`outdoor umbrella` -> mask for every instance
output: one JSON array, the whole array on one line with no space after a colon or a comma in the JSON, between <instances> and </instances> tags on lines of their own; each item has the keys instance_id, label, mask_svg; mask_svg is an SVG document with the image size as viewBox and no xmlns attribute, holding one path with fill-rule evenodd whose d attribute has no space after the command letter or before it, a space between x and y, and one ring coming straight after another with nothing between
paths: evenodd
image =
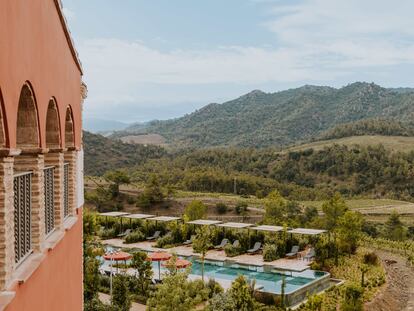
<instances>
[{"instance_id":1,"label":"outdoor umbrella","mask_svg":"<svg viewBox=\"0 0 414 311\"><path fill-rule=\"evenodd\" d=\"M132 255L128 253L121 251L117 251L119 252L112 252L114 253L109 252L102 257L106 260L115 261L125 261L125 265L126 263L126 261L132 258ZM118 271L118 266L117 269ZM112 267L112 264L111 265Z\"/></svg>"},{"instance_id":2,"label":"outdoor umbrella","mask_svg":"<svg viewBox=\"0 0 414 311\"><path fill-rule=\"evenodd\" d=\"M182 269L186 268L192 264L190 261L183 259L177 259L175 263L175 267L178 269ZM168 267L168 266L173 263L168 262L163 264L164 267Z\"/></svg>"},{"instance_id":3,"label":"outdoor umbrella","mask_svg":"<svg viewBox=\"0 0 414 311\"><path fill-rule=\"evenodd\" d=\"M154 252L149 254L147 259L152 262L156 261L157 262L158 262L159 277L159 281L161 279L160 276L160 268L161 270L160 262L163 261L169 260L172 256L171 254L164 252Z\"/></svg>"}]
</instances>

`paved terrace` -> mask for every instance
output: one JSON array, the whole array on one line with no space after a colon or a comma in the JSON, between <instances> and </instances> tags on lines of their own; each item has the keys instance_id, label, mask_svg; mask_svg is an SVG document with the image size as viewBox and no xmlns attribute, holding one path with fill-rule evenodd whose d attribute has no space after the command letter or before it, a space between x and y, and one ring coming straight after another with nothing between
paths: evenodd
<instances>
[{"instance_id":1,"label":"paved terrace","mask_svg":"<svg viewBox=\"0 0 414 311\"><path fill-rule=\"evenodd\" d=\"M261 254L254 255L244 254L233 257L227 257L224 251L211 250L207 252L205 259L210 260L231 262L231 263L262 267L268 267L272 269L284 271L286 270L291 271L300 272L308 269L311 262L300 259L291 259L283 258L270 262L264 262ZM193 252L192 246L179 246L167 249L155 248L155 242L150 242L146 241L142 242L127 244L126 245L122 239L111 239L102 241L102 244L122 248L135 248L147 251L163 251L177 254L179 256L195 256L200 257L200 254ZM300 252L299 257L304 254L304 252Z\"/></svg>"}]
</instances>

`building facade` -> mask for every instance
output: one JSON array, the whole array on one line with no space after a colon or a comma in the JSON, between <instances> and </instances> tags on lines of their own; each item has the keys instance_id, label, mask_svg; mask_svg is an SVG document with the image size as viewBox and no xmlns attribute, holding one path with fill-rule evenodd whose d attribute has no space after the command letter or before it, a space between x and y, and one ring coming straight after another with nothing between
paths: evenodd
<instances>
[{"instance_id":1,"label":"building facade","mask_svg":"<svg viewBox=\"0 0 414 311\"><path fill-rule=\"evenodd\" d=\"M82 269L82 217L83 195L82 108L87 88L82 82L82 69L62 12L60 0L0 0L0 310L14 311L37 310L69 311L82 310L83 302Z\"/></svg>"}]
</instances>

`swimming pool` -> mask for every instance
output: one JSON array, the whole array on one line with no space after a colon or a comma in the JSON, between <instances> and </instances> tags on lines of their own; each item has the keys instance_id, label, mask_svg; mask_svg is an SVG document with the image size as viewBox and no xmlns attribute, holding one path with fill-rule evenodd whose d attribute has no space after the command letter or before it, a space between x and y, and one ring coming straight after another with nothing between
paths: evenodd
<instances>
[{"instance_id":1,"label":"swimming pool","mask_svg":"<svg viewBox=\"0 0 414 311\"><path fill-rule=\"evenodd\" d=\"M270 271L272 272L264 271L264 267L242 265L224 261L214 261L206 260L204 264L204 273L205 279L214 279L222 285L228 285L236 278L240 275L242 275L251 281L256 281L256 287L259 291L279 296L282 291L283 277L285 280L285 287L284 292L287 298L291 297L291 304L299 302L307 297L306 295L315 293L326 288L329 284L330 274L327 272L311 270L306 270L302 272L284 271L285 272ZM180 256L180 258L184 258L192 262L190 269L190 277L200 278L202 267L199 257L184 257ZM153 268L154 276L158 276L158 262L152 262ZM108 268L110 263L102 261L102 266ZM168 270L165 268L161 267L161 274Z\"/></svg>"}]
</instances>

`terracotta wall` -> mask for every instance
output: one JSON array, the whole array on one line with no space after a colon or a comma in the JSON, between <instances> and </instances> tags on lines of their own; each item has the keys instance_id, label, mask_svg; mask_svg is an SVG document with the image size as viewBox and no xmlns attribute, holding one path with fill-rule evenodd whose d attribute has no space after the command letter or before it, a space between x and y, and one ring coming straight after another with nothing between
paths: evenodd
<instances>
[{"instance_id":1,"label":"terracotta wall","mask_svg":"<svg viewBox=\"0 0 414 311\"><path fill-rule=\"evenodd\" d=\"M58 11L54 0L0 0L0 90L5 108L6 120L6 133L9 137L8 147L14 148L16 144L16 122L19 97L22 86L27 80L31 84L35 94L38 110L38 116L40 128L40 137L41 147L45 147L46 115L49 99L54 96L57 101L61 124L61 139L64 140L64 123L66 108L69 104L73 109L75 128L75 145L79 147L81 139L81 119L80 96L81 73L73 56L59 17Z\"/></svg>"},{"instance_id":2,"label":"terracotta wall","mask_svg":"<svg viewBox=\"0 0 414 311\"><path fill-rule=\"evenodd\" d=\"M66 234L63 240L53 250L49 252L46 258L25 284L15 286L16 296L6 309L6 311L23 311L27 310L36 311L50 310L63 311L81 311L83 302L82 271L82 222L79 220Z\"/></svg>"}]
</instances>

